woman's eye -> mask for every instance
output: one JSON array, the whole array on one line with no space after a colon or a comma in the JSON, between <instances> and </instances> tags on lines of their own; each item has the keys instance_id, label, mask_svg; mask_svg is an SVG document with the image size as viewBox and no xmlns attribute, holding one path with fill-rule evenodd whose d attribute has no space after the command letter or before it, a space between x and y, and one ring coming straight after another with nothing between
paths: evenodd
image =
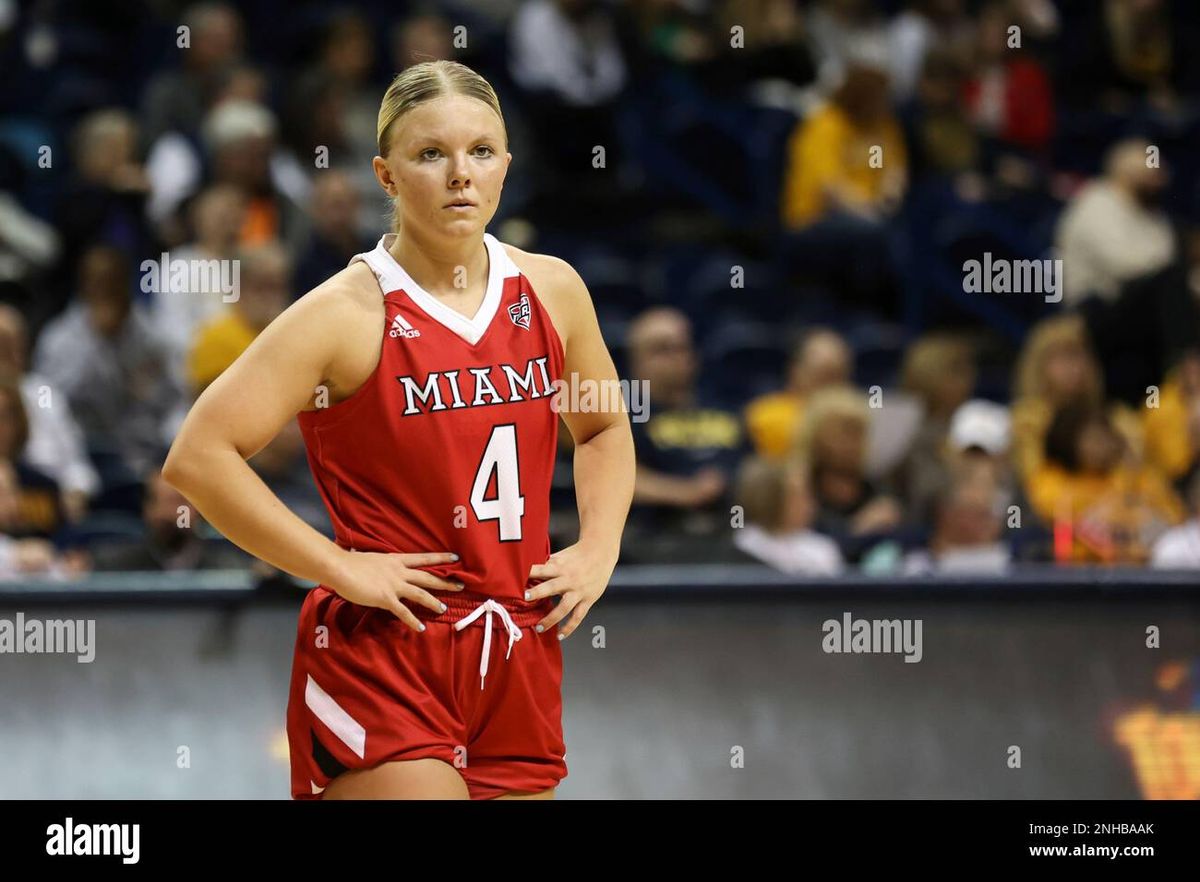
<instances>
[{"instance_id":1,"label":"woman's eye","mask_svg":"<svg viewBox=\"0 0 1200 882\"><path fill-rule=\"evenodd\" d=\"M481 155L488 156L492 155L493 151L491 147L486 145L481 145L476 148L476 153Z\"/></svg>"},{"instance_id":2,"label":"woman's eye","mask_svg":"<svg viewBox=\"0 0 1200 882\"><path fill-rule=\"evenodd\" d=\"M440 152L433 148L428 148L420 154L422 159L431 160L436 159Z\"/></svg>"}]
</instances>

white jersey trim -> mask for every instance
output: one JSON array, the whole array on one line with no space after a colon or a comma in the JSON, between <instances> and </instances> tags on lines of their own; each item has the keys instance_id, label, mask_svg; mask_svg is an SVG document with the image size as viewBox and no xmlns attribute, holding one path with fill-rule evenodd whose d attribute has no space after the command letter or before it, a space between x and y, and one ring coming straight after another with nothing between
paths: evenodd
<instances>
[{"instance_id":1,"label":"white jersey trim","mask_svg":"<svg viewBox=\"0 0 1200 882\"><path fill-rule=\"evenodd\" d=\"M350 264L362 259L375 273L384 292L403 290L427 315L471 344L477 343L488 329L498 310L505 279L519 275L519 270L501 243L486 231L483 238L489 257L488 280L483 301L473 317L468 317L451 308L417 284L408 273L395 259L389 250L396 237L395 232L383 235L374 250L353 256Z\"/></svg>"}]
</instances>

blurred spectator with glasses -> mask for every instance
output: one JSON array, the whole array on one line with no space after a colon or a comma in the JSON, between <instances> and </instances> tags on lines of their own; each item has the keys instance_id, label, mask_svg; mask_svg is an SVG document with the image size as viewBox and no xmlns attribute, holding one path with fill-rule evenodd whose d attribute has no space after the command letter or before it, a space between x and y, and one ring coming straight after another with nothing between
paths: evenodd
<instances>
[{"instance_id":1,"label":"blurred spectator with glasses","mask_svg":"<svg viewBox=\"0 0 1200 882\"><path fill-rule=\"evenodd\" d=\"M649 420L632 423L638 462L634 507L640 523L653 529L672 529L695 535L713 535L727 528L729 515L724 505L733 475L747 443L739 414L704 401L697 390L698 357L692 342L690 323L680 311L659 306L642 313L631 324L628 334L631 379L647 382L649 397Z\"/></svg>"}]
</instances>

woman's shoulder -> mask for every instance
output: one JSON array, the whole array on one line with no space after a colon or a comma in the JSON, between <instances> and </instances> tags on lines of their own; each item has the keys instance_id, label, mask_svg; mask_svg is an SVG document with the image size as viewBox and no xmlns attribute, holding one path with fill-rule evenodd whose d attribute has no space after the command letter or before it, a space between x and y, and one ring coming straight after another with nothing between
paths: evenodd
<instances>
[{"instance_id":1,"label":"woman's shoulder","mask_svg":"<svg viewBox=\"0 0 1200 882\"><path fill-rule=\"evenodd\" d=\"M580 276L570 263L557 256L526 251L508 243L500 243L516 266L535 288L539 296L543 296L543 288L546 296L556 296L586 293L586 289Z\"/></svg>"},{"instance_id":2,"label":"woman's shoulder","mask_svg":"<svg viewBox=\"0 0 1200 882\"><path fill-rule=\"evenodd\" d=\"M590 295L582 278L570 263L556 256L526 251L506 243L501 243L518 270L525 276L537 297L548 311L556 329L565 342L572 326L585 311L581 311L584 305L590 310Z\"/></svg>"},{"instance_id":3,"label":"woman's shoulder","mask_svg":"<svg viewBox=\"0 0 1200 882\"><path fill-rule=\"evenodd\" d=\"M382 310L383 295L374 273L364 262L357 261L333 275L296 299L292 306L310 318L322 321L351 322L375 319Z\"/></svg>"}]
</instances>

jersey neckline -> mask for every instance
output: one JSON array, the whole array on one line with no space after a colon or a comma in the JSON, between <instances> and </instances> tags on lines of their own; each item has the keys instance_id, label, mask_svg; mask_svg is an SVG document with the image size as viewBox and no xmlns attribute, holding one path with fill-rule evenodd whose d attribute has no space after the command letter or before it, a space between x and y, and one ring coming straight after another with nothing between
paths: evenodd
<instances>
[{"instance_id":1,"label":"jersey neckline","mask_svg":"<svg viewBox=\"0 0 1200 882\"><path fill-rule=\"evenodd\" d=\"M493 320L500 304L507 260L502 245L489 233L485 232L483 238L489 261L487 285L483 299L474 316L469 317L451 308L420 286L398 262L389 250L398 234L384 233L371 256L376 269L381 272L381 282L386 281L385 291L403 290L416 305L432 319L474 346L481 339Z\"/></svg>"}]
</instances>

